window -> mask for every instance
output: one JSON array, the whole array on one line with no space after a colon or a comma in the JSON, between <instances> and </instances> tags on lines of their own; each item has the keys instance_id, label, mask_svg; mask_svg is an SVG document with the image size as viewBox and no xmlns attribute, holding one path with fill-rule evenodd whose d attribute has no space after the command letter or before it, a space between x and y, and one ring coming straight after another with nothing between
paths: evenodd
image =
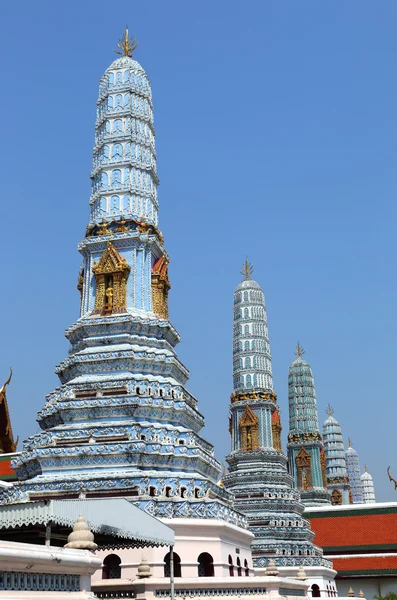
<instances>
[{"instance_id":1,"label":"window","mask_svg":"<svg viewBox=\"0 0 397 600\"><path fill-rule=\"evenodd\" d=\"M237 559L237 573L240 578L242 575L242 571L240 558L238 556Z\"/></svg>"},{"instance_id":2,"label":"window","mask_svg":"<svg viewBox=\"0 0 397 600\"><path fill-rule=\"evenodd\" d=\"M198 560L198 577L214 577L214 571L213 558L209 553L205 552L199 555Z\"/></svg>"},{"instance_id":3,"label":"window","mask_svg":"<svg viewBox=\"0 0 397 600\"><path fill-rule=\"evenodd\" d=\"M244 562L245 576L248 577L249 575L249 569L247 559L245 559Z\"/></svg>"},{"instance_id":4,"label":"window","mask_svg":"<svg viewBox=\"0 0 397 600\"><path fill-rule=\"evenodd\" d=\"M311 587L312 597L321 597L320 590L319 586L317 584L313 584Z\"/></svg>"},{"instance_id":5,"label":"window","mask_svg":"<svg viewBox=\"0 0 397 600\"><path fill-rule=\"evenodd\" d=\"M182 577L181 570L181 561L180 556L176 553L174 551L173 555L174 577L178 578ZM170 553L168 552L163 559L165 564L164 565L164 577L170 578Z\"/></svg>"},{"instance_id":6,"label":"window","mask_svg":"<svg viewBox=\"0 0 397 600\"><path fill-rule=\"evenodd\" d=\"M172 497L172 488L170 486L166 486L165 491L166 498L167 497Z\"/></svg>"},{"instance_id":7,"label":"window","mask_svg":"<svg viewBox=\"0 0 397 600\"><path fill-rule=\"evenodd\" d=\"M186 498L186 496L187 488L185 487L181 487L181 491L180 492L181 498Z\"/></svg>"},{"instance_id":8,"label":"window","mask_svg":"<svg viewBox=\"0 0 397 600\"><path fill-rule=\"evenodd\" d=\"M233 577L234 575L234 570L233 561L231 555L228 556L229 570L229 576Z\"/></svg>"},{"instance_id":9,"label":"window","mask_svg":"<svg viewBox=\"0 0 397 600\"><path fill-rule=\"evenodd\" d=\"M104 559L103 564L102 575L102 579L121 579L121 566L120 568L121 561L120 557L114 554L110 554Z\"/></svg>"}]
</instances>

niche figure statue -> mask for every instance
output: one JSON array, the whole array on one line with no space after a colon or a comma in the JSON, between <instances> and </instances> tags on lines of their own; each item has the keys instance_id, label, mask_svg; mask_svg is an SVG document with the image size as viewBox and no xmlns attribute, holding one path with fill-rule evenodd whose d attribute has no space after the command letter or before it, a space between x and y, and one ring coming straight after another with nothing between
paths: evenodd
<instances>
[{"instance_id":1,"label":"niche figure statue","mask_svg":"<svg viewBox=\"0 0 397 600\"><path fill-rule=\"evenodd\" d=\"M110 284L106 289L105 292L106 300L107 300L105 308L106 312L111 312L113 308L113 288Z\"/></svg>"}]
</instances>

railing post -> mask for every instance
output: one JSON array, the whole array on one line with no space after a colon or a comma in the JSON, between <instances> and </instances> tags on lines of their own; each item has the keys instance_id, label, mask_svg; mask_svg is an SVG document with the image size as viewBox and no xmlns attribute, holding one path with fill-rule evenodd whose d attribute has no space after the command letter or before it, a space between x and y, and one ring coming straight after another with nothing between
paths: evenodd
<instances>
[{"instance_id":1,"label":"railing post","mask_svg":"<svg viewBox=\"0 0 397 600\"><path fill-rule=\"evenodd\" d=\"M51 522L52 521L48 522L46 526L45 539L45 544L46 546L50 546L51 542Z\"/></svg>"}]
</instances>

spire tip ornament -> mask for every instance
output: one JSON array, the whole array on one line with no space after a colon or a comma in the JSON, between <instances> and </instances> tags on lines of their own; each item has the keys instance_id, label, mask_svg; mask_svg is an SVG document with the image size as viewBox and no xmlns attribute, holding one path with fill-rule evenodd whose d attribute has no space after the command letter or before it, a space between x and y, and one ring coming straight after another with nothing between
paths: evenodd
<instances>
[{"instance_id":1,"label":"spire tip ornament","mask_svg":"<svg viewBox=\"0 0 397 600\"><path fill-rule=\"evenodd\" d=\"M294 352L298 359L302 357L305 352L304 348L300 345L300 342L298 341L297 347L295 351Z\"/></svg>"},{"instance_id":2,"label":"spire tip ornament","mask_svg":"<svg viewBox=\"0 0 397 600\"><path fill-rule=\"evenodd\" d=\"M245 262L240 272L240 274L244 276L245 280L250 280L251 278L251 276L254 270L254 268L249 262L247 257L245 261Z\"/></svg>"},{"instance_id":3,"label":"spire tip ornament","mask_svg":"<svg viewBox=\"0 0 397 600\"><path fill-rule=\"evenodd\" d=\"M329 403L326 411L326 412L329 416L333 416L334 412L334 411L330 404Z\"/></svg>"},{"instance_id":4,"label":"spire tip ornament","mask_svg":"<svg viewBox=\"0 0 397 600\"><path fill-rule=\"evenodd\" d=\"M118 49L114 52L119 55L129 57L131 58L134 51L137 49L138 45L135 38L133 37L130 38L129 35L128 27L127 25L123 37L119 41L117 47Z\"/></svg>"}]
</instances>

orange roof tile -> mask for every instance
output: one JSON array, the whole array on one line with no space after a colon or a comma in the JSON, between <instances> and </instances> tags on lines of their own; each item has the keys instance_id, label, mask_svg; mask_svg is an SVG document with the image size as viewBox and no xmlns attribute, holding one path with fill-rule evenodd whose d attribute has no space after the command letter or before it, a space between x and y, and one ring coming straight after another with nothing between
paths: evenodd
<instances>
[{"instance_id":1,"label":"orange roof tile","mask_svg":"<svg viewBox=\"0 0 397 600\"><path fill-rule=\"evenodd\" d=\"M324 548L334 548L381 545L390 545L397 546L396 529L397 531L397 513L390 514L365 514L354 516L345 516L316 518L314 515L309 518L312 530L315 532L315 543Z\"/></svg>"},{"instance_id":2,"label":"orange roof tile","mask_svg":"<svg viewBox=\"0 0 397 600\"><path fill-rule=\"evenodd\" d=\"M16 474L14 470L11 467L11 462L10 458L5 460L1 460L0 463L0 479L4 478L6 476L14 476L16 479Z\"/></svg>"},{"instance_id":3,"label":"orange roof tile","mask_svg":"<svg viewBox=\"0 0 397 600\"><path fill-rule=\"evenodd\" d=\"M397 572L397 556L372 556L368 557L360 557L338 558L333 558L333 568L337 570L340 575L347 571L385 571L385 570Z\"/></svg>"}]
</instances>

